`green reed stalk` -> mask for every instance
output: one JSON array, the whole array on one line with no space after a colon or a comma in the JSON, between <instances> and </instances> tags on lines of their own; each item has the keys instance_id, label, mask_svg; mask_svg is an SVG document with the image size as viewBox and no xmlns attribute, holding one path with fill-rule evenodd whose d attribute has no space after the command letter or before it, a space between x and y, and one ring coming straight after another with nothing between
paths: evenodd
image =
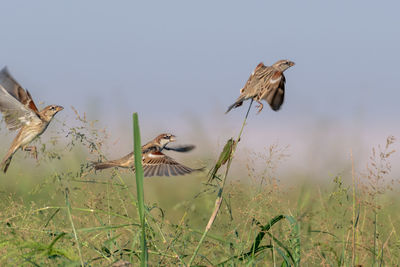
<instances>
[{"instance_id":1,"label":"green reed stalk","mask_svg":"<svg viewBox=\"0 0 400 267\"><path fill-rule=\"evenodd\" d=\"M138 206L141 228L142 231L141 236L141 253L140 257L141 261L141 266L147 266L148 260L148 252L146 243L145 228L145 216L144 195L143 180L144 176L142 162L141 140L140 133L138 118L138 114L134 112L133 117L133 125L134 147L135 168L137 191Z\"/></svg>"},{"instance_id":2,"label":"green reed stalk","mask_svg":"<svg viewBox=\"0 0 400 267\"><path fill-rule=\"evenodd\" d=\"M218 192L217 199L216 198L214 209L203 234L187 266L191 266L204 240L212 226L217 216L221 206L224 186L225 186L227 176L231 165L232 159L236 149L238 142L239 142L245 125L249 114L249 112L253 102L253 99L252 99L243 122L241 129L237 138L233 145L231 155L228 160L226 170L222 180L222 184Z\"/></svg>"}]
</instances>

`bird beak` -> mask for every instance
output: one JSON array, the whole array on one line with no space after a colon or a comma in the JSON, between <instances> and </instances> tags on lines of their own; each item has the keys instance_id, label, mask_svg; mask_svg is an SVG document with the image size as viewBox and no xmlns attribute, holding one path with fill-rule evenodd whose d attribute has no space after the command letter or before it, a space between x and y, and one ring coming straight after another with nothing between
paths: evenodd
<instances>
[{"instance_id":1,"label":"bird beak","mask_svg":"<svg viewBox=\"0 0 400 267\"><path fill-rule=\"evenodd\" d=\"M64 108L61 106L57 106L57 112L62 111Z\"/></svg>"},{"instance_id":2,"label":"bird beak","mask_svg":"<svg viewBox=\"0 0 400 267\"><path fill-rule=\"evenodd\" d=\"M290 62L289 65L291 67L295 65L295 63L294 62Z\"/></svg>"},{"instance_id":3,"label":"bird beak","mask_svg":"<svg viewBox=\"0 0 400 267\"><path fill-rule=\"evenodd\" d=\"M170 142L172 142L176 141L176 136L174 135L172 135L170 139Z\"/></svg>"}]
</instances>

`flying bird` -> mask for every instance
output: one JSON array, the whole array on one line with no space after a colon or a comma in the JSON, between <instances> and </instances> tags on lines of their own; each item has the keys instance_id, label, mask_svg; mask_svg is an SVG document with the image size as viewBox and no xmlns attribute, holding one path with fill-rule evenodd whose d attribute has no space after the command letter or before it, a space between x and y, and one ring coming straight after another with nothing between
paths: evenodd
<instances>
[{"instance_id":1,"label":"flying bird","mask_svg":"<svg viewBox=\"0 0 400 267\"><path fill-rule=\"evenodd\" d=\"M184 175L192 172L202 170L200 169L193 169L185 166L177 162L172 158L161 152L164 150L170 150L178 152L187 152L193 150L196 146L191 145L172 147L167 146L170 142L174 142L176 140L174 135L165 133L166 134L161 134L148 143L142 146L142 160L144 175L145 177L158 176L170 176ZM112 167L130 168L134 169L134 152L132 152L120 159L103 162L97 162L93 163L95 170L100 170Z\"/></svg>"},{"instance_id":2,"label":"flying bird","mask_svg":"<svg viewBox=\"0 0 400 267\"><path fill-rule=\"evenodd\" d=\"M232 109L241 106L245 100L252 99L258 103L258 114L263 109L263 105L260 100L265 100L275 112L279 110L284 100L285 86L285 77L283 72L296 64L294 62L287 60L281 60L270 66L266 66L262 63L259 63L247 81L244 87L240 91L240 95L236 102L229 106L226 112L227 113Z\"/></svg>"},{"instance_id":3,"label":"flying bird","mask_svg":"<svg viewBox=\"0 0 400 267\"><path fill-rule=\"evenodd\" d=\"M50 105L39 111L34 102L29 92L22 87L11 75L5 66L0 72L0 111L2 114L7 127L10 131L19 130L0 166L5 174L13 156L19 148L26 151L31 151L37 159L37 151L35 146L26 146L30 143L44 132L48 126L54 115L63 109L63 107L55 105Z\"/></svg>"}]
</instances>

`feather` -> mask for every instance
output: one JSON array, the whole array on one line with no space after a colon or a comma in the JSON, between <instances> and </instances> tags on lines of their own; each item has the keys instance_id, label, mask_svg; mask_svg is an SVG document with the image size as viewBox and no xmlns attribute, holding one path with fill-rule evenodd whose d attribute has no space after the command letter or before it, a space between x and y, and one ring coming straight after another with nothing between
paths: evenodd
<instances>
[{"instance_id":1,"label":"feather","mask_svg":"<svg viewBox=\"0 0 400 267\"><path fill-rule=\"evenodd\" d=\"M39 111L34 102L28 90L25 90L12 76L9 72L6 66L0 72L0 83L8 93L26 107L30 109L37 114L39 114Z\"/></svg>"},{"instance_id":2,"label":"feather","mask_svg":"<svg viewBox=\"0 0 400 267\"><path fill-rule=\"evenodd\" d=\"M38 124L41 123L41 120L37 114L30 109L26 107L16 99L7 92L1 84L0 87L0 110L3 114L4 120L9 130L16 130L20 128L25 125L28 125L34 123Z\"/></svg>"}]
</instances>

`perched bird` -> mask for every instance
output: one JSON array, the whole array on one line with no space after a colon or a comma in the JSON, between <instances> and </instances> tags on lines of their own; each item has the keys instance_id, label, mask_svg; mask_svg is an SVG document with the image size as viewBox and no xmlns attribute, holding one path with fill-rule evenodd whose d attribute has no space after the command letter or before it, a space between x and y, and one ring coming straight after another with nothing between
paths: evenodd
<instances>
[{"instance_id":1,"label":"perched bird","mask_svg":"<svg viewBox=\"0 0 400 267\"><path fill-rule=\"evenodd\" d=\"M0 72L0 109L7 127L10 131L20 129L17 135L13 141L9 150L0 165L4 173L6 173L14 153L20 148L26 151L30 151L37 155L35 146L26 146L45 131L55 114L63 109L63 107L55 105L50 105L39 111L34 102L29 92L22 87L10 74L5 66Z\"/></svg>"},{"instance_id":2,"label":"perched bird","mask_svg":"<svg viewBox=\"0 0 400 267\"><path fill-rule=\"evenodd\" d=\"M158 176L170 176L183 175L202 169L193 169L185 166L175 161L173 158L169 157L162 153L163 150L170 150L180 152L188 152L196 147L192 145L173 147L167 147L168 144L175 141L175 136L171 134L161 134L153 140L142 146L142 160L144 175L145 177ZM132 152L127 155L119 159L103 162L97 162L93 163L95 170L99 170L114 167L130 168L134 169L134 153Z\"/></svg>"},{"instance_id":3,"label":"perched bird","mask_svg":"<svg viewBox=\"0 0 400 267\"><path fill-rule=\"evenodd\" d=\"M263 104L259 101L263 100L267 101L271 108L275 111L279 110L284 100L285 84L285 77L282 72L296 64L288 60L281 60L270 66L266 66L262 63L259 63L247 81L244 87L240 91L240 95L236 102L229 106L226 112L227 113L232 109L241 106L246 99L253 99L259 104L258 109L259 107L258 114L263 108Z\"/></svg>"},{"instance_id":4,"label":"perched bird","mask_svg":"<svg viewBox=\"0 0 400 267\"><path fill-rule=\"evenodd\" d=\"M234 147L236 143L233 139L234 138L230 138L225 145L214 167L210 170L208 174L209 178L208 183L210 183L216 176L216 174L221 166L222 166L231 158Z\"/></svg>"}]
</instances>

